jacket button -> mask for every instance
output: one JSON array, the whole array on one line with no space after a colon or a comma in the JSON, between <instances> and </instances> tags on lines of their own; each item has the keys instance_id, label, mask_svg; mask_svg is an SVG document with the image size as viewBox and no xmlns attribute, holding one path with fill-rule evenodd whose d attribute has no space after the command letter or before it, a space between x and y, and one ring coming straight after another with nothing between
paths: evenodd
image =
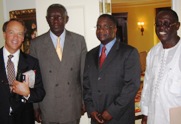
<instances>
[{"instance_id":1,"label":"jacket button","mask_svg":"<svg viewBox=\"0 0 181 124\"><path fill-rule=\"evenodd\" d=\"M98 77L98 80L101 80L101 77Z\"/></svg>"}]
</instances>

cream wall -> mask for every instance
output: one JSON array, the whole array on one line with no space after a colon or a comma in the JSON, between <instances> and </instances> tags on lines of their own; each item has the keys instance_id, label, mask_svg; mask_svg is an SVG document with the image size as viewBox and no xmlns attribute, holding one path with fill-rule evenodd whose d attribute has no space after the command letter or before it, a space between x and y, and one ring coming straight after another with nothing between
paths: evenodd
<instances>
[{"instance_id":1,"label":"cream wall","mask_svg":"<svg viewBox=\"0 0 181 124\"><path fill-rule=\"evenodd\" d=\"M3 8L3 1L1 0L0 3L0 27L2 27L2 26L4 22L4 17L3 14L4 16L3 11L4 13ZM1 38L0 43L0 48L4 45L4 41L3 34L2 29L1 31L2 28L0 28L0 40Z\"/></svg>"},{"instance_id":2,"label":"cream wall","mask_svg":"<svg viewBox=\"0 0 181 124\"><path fill-rule=\"evenodd\" d=\"M46 10L49 5L53 3L60 3L64 5L67 9L69 17L69 20L67 24L66 25L66 29L73 31L82 35L85 37L88 49L89 50L96 46L100 44L100 43L97 39L95 33L95 28L97 19L99 15L99 2L96 0L78 0L74 1L70 0L50 0L52 1L46 0L37 0L36 3L37 16L38 34L39 35L48 31L49 29L48 25L45 18L46 14Z\"/></svg>"},{"instance_id":3,"label":"cream wall","mask_svg":"<svg viewBox=\"0 0 181 124\"><path fill-rule=\"evenodd\" d=\"M70 16L70 19L67 25L66 24L66 28L72 31L74 31L80 34L84 35L87 43L88 51L99 44L99 42L96 37L95 32L96 21L99 15L99 5L97 0L78 0L74 2L70 0L50 0L52 1L46 0L37 0L39 1L33 0L19 0L15 2L13 1L15 0L2 0L1 3L2 8L1 13L4 17L4 18L0 24L2 25L5 20L6 22L9 18L9 11L15 10L28 9L35 8L37 9L37 13L41 13L37 15L38 16L42 18L37 18L38 31L38 35L39 35L47 31L48 31L48 26L45 19L46 8L52 3L54 3L58 2L64 4L67 8L68 12ZM76 10L78 13L71 15L71 13L78 7L82 8L78 10L79 9ZM78 18L80 17L80 13L79 12L81 12L81 14L86 18ZM3 46L4 41L0 41L0 46ZM83 25L85 26L82 28L80 28L82 24ZM76 5L72 6L73 2ZM1 35L2 35L2 32L0 36L3 38ZM74 26L74 27L71 26L75 25ZM76 23L75 21L76 18Z\"/></svg>"},{"instance_id":4,"label":"cream wall","mask_svg":"<svg viewBox=\"0 0 181 124\"><path fill-rule=\"evenodd\" d=\"M28 9L35 8L35 0L3 0L4 6L3 5L4 11L4 17L5 21L9 19L9 11L15 10Z\"/></svg>"},{"instance_id":5,"label":"cream wall","mask_svg":"<svg viewBox=\"0 0 181 124\"><path fill-rule=\"evenodd\" d=\"M181 10L180 6L181 4L181 0L172 0L172 7L177 13L179 17L179 21L181 22ZM180 37L181 37L181 25L180 28L178 32Z\"/></svg>"}]
</instances>

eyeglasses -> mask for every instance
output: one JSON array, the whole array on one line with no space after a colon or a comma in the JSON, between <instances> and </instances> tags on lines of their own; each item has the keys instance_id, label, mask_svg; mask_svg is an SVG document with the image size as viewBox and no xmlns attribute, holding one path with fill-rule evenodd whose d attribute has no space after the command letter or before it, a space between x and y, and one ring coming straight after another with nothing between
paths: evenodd
<instances>
[{"instance_id":1,"label":"eyeglasses","mask_svg":"<svg viewBox=\"0 0 181 124\"><path fill-rule=\"evenodd\" d=\"M47 18L51 21L58 20L63 20L63 17L61 16L50 16Z\"/></svg>"},{"instance_id":2,"label":"eyeglasses","mask_svg":"<svg viewBox=\"0 0 181 124\"><path fill-rule=\"evenodd\" d=\"M155 23L156 28L157 27L161 27L162 26L166 28L169 28L178 23L174 22L174 23L163 22L165 23Z\"/></svg>"},{"instance_id":3,"label":"eyeglasses","mask_svg":"<svg viewBox=\"0 0 181 124\"><path fill-rule=\"evenodd\" d=\"M104 29L102 30L107 30L113 27L114 26L106 25L102 26L98 25L96 27L97 30Z\"/></svg>"}]
</instances>

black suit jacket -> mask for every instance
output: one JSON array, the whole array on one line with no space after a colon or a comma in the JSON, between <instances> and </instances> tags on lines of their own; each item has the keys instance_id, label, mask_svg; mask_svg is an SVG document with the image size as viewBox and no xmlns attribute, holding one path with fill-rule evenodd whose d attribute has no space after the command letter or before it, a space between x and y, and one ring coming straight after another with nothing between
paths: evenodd
<instances>
[{"instance_id":1,"label":"black suit jacket","mask_svg":"<svg viewBox=\"0 0 181 124\"><path fill-rule=\"evenodd\" d=\"M33 124L35 123L34 118L33 104L31 103L42 101L45 95L45 89L44 91L41 75L38 60L29 55L26 54L22 52L20 52L20 56L18 66L18 72L21 71L22 73L31 70L35 70L36 74L35 79L35 84L34 88L30 88L30 96L26 103L23 103L19 101L15 102L15 100L13 100L14 104L16 105L16 109L13 113L11 117L12 118L14 123L12 124ZM12 106L12 102L10 102L10 99L12 99L12 93L10 93L10 89L8 83L7 75L6 74L4 61L3 54L3 48L1 48L0 51L0 99L1 97L0 104L0 124L8 124L9 116L10 118L9 114L10 106Z\"/></svg>"},{"instance_id":2,"label":"black suit jacket","mask_svg":"<svg viewBox=\"0 0 181 124\"><path fill-rule=\"evenodd\" d=\"M105 124L134 124L135 120L134 119L135 115L134 110L134 99L137 92L139 88L140 82L140 73L141 71L138 51L134 48L118 41L116 41L106 58L100 70L99 65L99 52L100 46L96 47L87 54L84 74L84 100L87 112L89 116L94 110L100 113L106 110L110 113L113 119L109 122ZM92 124L94 123L92 119Z\"/></svg>"}]
</instances>

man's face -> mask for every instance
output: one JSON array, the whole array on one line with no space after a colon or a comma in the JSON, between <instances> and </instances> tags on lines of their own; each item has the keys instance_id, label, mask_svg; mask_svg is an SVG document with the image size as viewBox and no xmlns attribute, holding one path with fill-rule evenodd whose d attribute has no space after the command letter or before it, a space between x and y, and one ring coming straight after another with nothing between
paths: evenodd
<instances>
[{"instance_id":1,"label":"man's face","mask_svg":"<svg viewBox=\"0 0 181 124\"><path fill-rule=\"evenodd\" d=\"M101 41L101 43L105 45L106 44L113 40L116 36L117 27L116 29L116 27L110 19L105 17L101 17L103 18L99 18L97 22L97 27L96 34L97 38Z\"/></svg>"},{"instance_id":2,"label":"man's face","mask_svg":"<svg viewBox=\"0 0 181 124\"><path fill-rule=\"evenodd\" d=\"M174 21L174 17L169 13L164 12L160 13L159 15L157 15L156 19L155 30L158 37L161 41L162 43L171 42L172 40L173 39L177 37L177 31L179 27L179 23L175 20Z\"/></svg>"},{"instance_id":3,"label":"man's face","mask_svg":"<svg viewBox=\"0 0 181 124\"><path fill-rule=\"evenodd\" d=\"M56 36L60 36L63 31L65 27L65 23L66 24L68 20L68 16L65 16L63 10L59 8L51 8L48 12L48 14L46 18L48 23L50 27L50 29Z\"/></svg>"},{"instance_id":4,"label":"man's face","mask_svg":"<svg viewBox=\"0 0 181 124\"><path fill-rule=\"evenodd\" d=\"M19 22L15 21L12 21L8 23L6 31L3 33L5 41L5 47L9 52L13 54L14 53L19 49L20 49L21 45L24 40L24 30L25 30L23 25Z\"/></svg>"}]
</instances>

